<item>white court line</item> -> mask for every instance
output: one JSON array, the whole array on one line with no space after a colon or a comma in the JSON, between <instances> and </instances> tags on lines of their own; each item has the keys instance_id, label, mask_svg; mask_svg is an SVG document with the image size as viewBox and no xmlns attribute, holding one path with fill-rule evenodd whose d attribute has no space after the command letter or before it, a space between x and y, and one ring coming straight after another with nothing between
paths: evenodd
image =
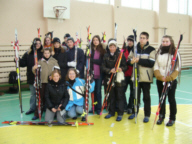
<instances>
[{"instance_id":1,"label":"white court line","mask_svg":"<svg viewBox=\"0 0 192 144\"><path fill-rule=\"evenodd\" d=\"M112 122L111 127L114 127L115 123L113 123Z\"/></svg>"},{"instance_id":2,"label":"white court line","mask_svg":"<svg viewBox=\"0 0 192 144\"><path fill-rule=\"evenodd\" d=\"M109 131L109 136L112 137L113 136L113 132L111 131Z\"/></svg>"},{"instance_id":3,"label":"white court line","mask_svg":"<svg viewBox=\"0 0 192 144\"><path fill-rule=\"evenodd\" d=\"M174 98L179 99L190 101L192 101L192 99L188 99L176 97ZM149 95L153 95L157 97L159 96L155 94L151 94Z\"/></svg>"},{"instance_id":4,"label":"white court line","mask_svg":"<svg viewBox=\"0 0 192 144\"><path fill-rule=\"evenodd\" d=\"M20 98L14 98L16 99L12 99L0 100L0 102L5 101L7 101L16 100ZM28 98L30 97L22 97L22 99Z\"/></svg>"},{"instance_id":5,"label":"white court line","mask_svg":"<svg viewBox=\"0 0 192 144\"><path fill-rule=\"evenodd\" d=\"M3 98L11 97L15 97L19 95L18 93L18 95L10 96L6 96L0 97L0 99ZM27 95L31 95L29 94L22 94L22 96Z\"/></svg>"}]
</instances>

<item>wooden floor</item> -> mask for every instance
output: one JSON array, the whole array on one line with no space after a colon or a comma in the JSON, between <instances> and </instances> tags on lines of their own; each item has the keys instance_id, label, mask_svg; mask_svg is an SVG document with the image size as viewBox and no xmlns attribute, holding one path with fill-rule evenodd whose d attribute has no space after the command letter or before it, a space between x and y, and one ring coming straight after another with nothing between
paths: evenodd
<instances>
[{"instance_id":1,"label":"wooden floor","mask_svg":"<svg viewBox=\"0 0 192 144\"><path fill-rule=\"evenodd\" d=\"M169 105L167 105L167 112L165 122L161 125L156 125L152 131L152 126L153 124L158 103L158 97L155 79L153 84L151 86L151 97L152 111L149 123L143 123L144 114L143 109L143 103L142 101L141 106L137 121L139 122L135 124L134 120L129 120L127 119L129 115L125 113L121 122L115 122L116 116L106 120L104 117L106 114L105 112L100 119L98 115L89 115L88 119L90 123L91 122L95 122L93 126L81 126L77 127L67 126L54 126L50 127L46 126L13 126L0 124L0 144L51 144L55 143L60 144L134 144L132 143L139 144L188 144L192 143L192 87L192 69L186 71L182 71L181 80L180 86L179 84L176 92L177 110L176 121L173 127L166 127L165 125L168 120L169 116ZM16 94L6 94L0 97L0 122L8 120L20 121L20 115L18 95ZM23 108L26 112L29 108L29 99L30 95L29 91L22 91L23 101ZM33 114L26 116L25 114L22 120L29 121L33 116ZM129 88L127 92L127 98L129 95ZM66 121L72 121L74 120L68 119ZM77 119L80 121L80 118Z\"/></svg>"}]
</instances>

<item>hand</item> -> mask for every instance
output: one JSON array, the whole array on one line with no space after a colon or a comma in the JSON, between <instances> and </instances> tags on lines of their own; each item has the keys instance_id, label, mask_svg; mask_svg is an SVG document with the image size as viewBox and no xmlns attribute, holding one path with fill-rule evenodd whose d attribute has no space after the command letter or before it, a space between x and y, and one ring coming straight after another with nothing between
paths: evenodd
<instances>
[{"instance_id":1,"label":"hand","mask_svg":"<svg viewBox=\"0 0 192 144\"><path fill-rule=\"evenodd\" d=\"M19 60L20 59L16 57L14 60L15 62Z\"/></svg>"},{"instance_id":2,"label":"hand","mask_svg":"<svg viewBox=\"0 0 192 144\"><path fill-rule=\"evenodd\" d=\"M118 68L117 71L120 72L123 70L120 68Z\"/></svg>"},{"instance_id":3,"label":"hand","mask_svg":"<svg viewBox=\"0 0 192 144\"><path fill-rule=\"evenodd\" d=\"M138 63L139 59L140 58L134 58L136 59L136 63Z\"/></svg>"},{"instance_id":4,"label":"hand","mask_svg":"<svg viewBox=\"0 0 192 144\"><path fill-rule=\"evenodd\" d=\"M61 108L62 104L60 104L57 110L57 111L61 111L60 106Z\"/></svg>"},{"instance_id":5,"label":"hand","mask_svg":"<svg viewBox=\"0 0 192 144\"><path fill-rule=\"evenodd\" d=\"M89 76L89 82L91 80L91 76Z\"/></svg>"},{"instance_id":6,"label":"hand","mask_svg":"<svg viewBox=\"0 0 192 144\"><path fill-rule=\"evenodd\" d=\"M39 67L36 65L34 65L33 68L35 70Z\"/></svg>"},{"instance_id":7,"label":"hand","mask_svg":"<svg viewBox=\"0 0 192 144\"><path fill-rule=\"evenodd\" d=\"M74 67L75 68L77 64L75 61L70 62L66 63L69 65L67 66Z\"/></svg>"},{"instance_id":8,"label":"hand","mask_svg":"<svg viewBox=\"0 0 192 144\"><path fill-rule=\"evenodd\" d=\"M165 77L163 77L162 80L164 83L166 81Z\"/></svg>"},{"instance_id":9,"label":"hand","mask_svg":"<svg viewBox=\"0 0 192 144\"><path fill-rule=\"evenodd\" d=\"M131 65L132 64L136 63L136 58L134 56L131 61Z\"/></svg>"},{"instance_id":10,"label":"hand","mask_svg":"<svg viewBox=\"0 0 192 144\"><path fill-rule=\"evenodd\" d=\"M113 69L111 69L110 73L116 73L116 71L114 67Z\"/></svg>"},{"instance_id":11,"label":"hand","mask_svg":"<svg viewBox=\"0 0 192 144\"><path fill-rule=\"evenodd\" d=\"M56 113L54 112L58 111L54 108L52 108L52 112Z\"/></svg>"}]
</instances>

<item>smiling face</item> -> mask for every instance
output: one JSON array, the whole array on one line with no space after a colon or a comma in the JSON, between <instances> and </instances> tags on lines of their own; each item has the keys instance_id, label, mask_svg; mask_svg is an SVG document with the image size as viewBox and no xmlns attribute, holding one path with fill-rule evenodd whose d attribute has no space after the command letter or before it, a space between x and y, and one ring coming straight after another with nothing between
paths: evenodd
<instances>
[{"instance_id":1,"label":"smiling face","mask_svg":"<svg viewBox=\"0 0 192 144\"><path fill-rule=\"evenodd\" d=\"M43 54L45 58L49 58L51 54L49 50L45 50Z\"/></svg>"},{"instance_id":2,"label":"smiling face","mask_svg":"<svg viewBox=\"0 0 192 144\"><path fill-rule=\"evenodd\" d=\"M171 44L171 42L169 38L163 38L161 43L163 47L164 46L170 46Z\"/></svg>"},{"instance_id":3,"label":"smiling face","mask_svg":"<svg viewBox=\"0 0 192 144\"><path fill-rule=\"evenodd\" d=\"M51 43L51 42L50 38L47 37L45 40L45 43L48 47Z\"/></svg>"},{"instance_id":4,"label":"smiling face","mask_svg":"<svg viewBox=\"0 0 192 144\"><path fill-rule=\"evenodd\" d=\"M60 78L59 72L58 74L57 72L53 74L53 80L54 82L58 82Z\"/></svg>"},{"instance_id":5,"label":"smiling face","mask_svg":"<svg viewBox=\"0 0 192 144\"><path fill-rule=\"evenodd\" d=\"M54 44L54 48L59 48L60 47L60 43L59 42L55 42Z\"/></svg>"},{"instance_id":6,"label":"smiling face","mask_svg":"<svg viewBox=\"0 0 192 144\"><path fill-rule=\"evenodd\" d=\"M94 46L98 46L99 44L99 40L96 36L93 40L93 42Z\"/></svg>"},{"instance_id":7,"label":"smiling face","mask_svg":"<svg viewBox=\"0 0 192 144\"><path fill-rule=\"evenodd\" d=\"M70 69L69 74L68 76L70 80L74 80L76 78L76 74L72 69L71 71Z\"/></svg>"},{"instance_id":8,"label":"smiling face","mask_svg":"<svg viewBox=\"0 0 192 144\"><path fill-rule=\"evenodd\" d=\"M110 53L115 53L117 48L116 47L114 44L111 44L109 47Z\"/></svg>"},{"instance_id":9,"label":"smiling face","mask_svg":"<svg viewBox=\"0 0 192 144\"><path fill-rule=\"evenodd\" d=\"M69 48L73 48L74 44L75 43L71 40L69 40L68 39L67 44Z\"/></svg>"}]
</instances>

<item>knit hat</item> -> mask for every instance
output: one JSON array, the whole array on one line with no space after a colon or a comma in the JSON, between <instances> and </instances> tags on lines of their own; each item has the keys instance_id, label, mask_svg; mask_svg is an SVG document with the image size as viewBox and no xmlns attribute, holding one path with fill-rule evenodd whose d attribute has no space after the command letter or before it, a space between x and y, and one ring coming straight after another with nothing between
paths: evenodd
<instances>
[{"instance_id":1,"label":"knit hat","mask_svg":"<svg viewBox=\"0 0 192 144\"><path fill-rule=\"evenodd\" d=\"M110 45L115 45L117 48L117 42L114 40L112 40L108 43L108 47L110 47Z\"/></svg>"},{"instance_id":2,"label":"knit hat","mask_svg":"<svg viewBox=\"0 0 192 144\"><path fill-rule=\"evenodd\" d=\"M75 43L74 39L72 37L68 37L67 40L67 41L72 40L73 42L74 43Z\"/></svg>"},{"instance_id":3,"label":"knit hat","mask_svg":"<svg viewBox=\"0 0 192 144\"><path fill-rule=\"evenodd\" d=\"M133 42L134 42L134 36L133 35L129 35L127 39L127 42L129 40Z\"/></svg>"},{"instance_id":4,"label":"knit hat","mask_svg":"<svg viewBox=\"0 0 192 144\"><path fill-rule=\"evenodd\" d=\"M64 38L68 37L66 38L71 37L69 33L66 33L64 36Z\"/></svg>"},{"instance_id":5,"label":"knit hat","mask_svg":"<svg viewBox=\"0 0 192 144\"><path fill-rule=\"evenodd\" d=\"M56 37L54 38L52 43L58 42L61 43L59 38Z\"/></svg>"}]
</instances>

